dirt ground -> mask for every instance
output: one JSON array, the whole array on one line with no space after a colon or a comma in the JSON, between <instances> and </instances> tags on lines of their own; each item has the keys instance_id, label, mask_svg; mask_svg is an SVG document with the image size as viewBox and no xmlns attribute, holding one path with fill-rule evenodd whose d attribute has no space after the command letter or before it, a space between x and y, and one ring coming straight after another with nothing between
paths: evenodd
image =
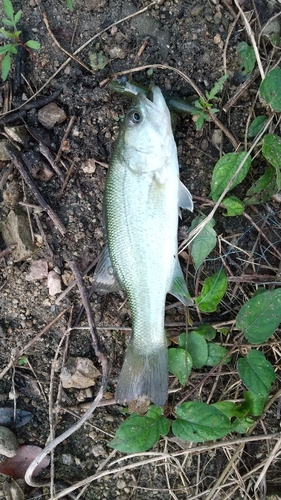
<instances>
[{"instance_id":1,"label":"dirt ground","mask_svg":"<svg viewBox=\"0 0 281 500\"><path fill-rule=\"evenodd\" d=\"M29 109L23 118L30 133L17 154L39 151L39 133L54 158L63 145L58 163L63 179L70 172L62 192L63 181L56 173L49 182L33 180L66 229L65 235L56 227L47 213L38 210L38 203L18 171L6 160L0 161L0 221L5 222L11 209L26 211L21 224L30 227L25 218L28 209L35 239L28 257L17 260L14 251L6 252L7 244L0 238L0 370L4 370L17 350L31 344L21 357L26 362L7 371L0 381L0 407L13 407L12 390L17 392L16 407L32 413L33 417L28 424L15 430L20 444L32 444L44 447L50 433L49 406L51 398L56 411L52 412L56 436L70 427L97 393L101 379L97 378L96 385L90 389L61 388L59 374L64 361L73 357L90 358L100 370L84 313L79 324L83 329L68 330L76 321L81 305L81 297L76 286L66 294L50 295L46 277L30 281L30 269L34 261L41 260L62 279L62 290L66 289L73 277L69 261L76 260L81 273L97 258L103 245L102 222L102 204L107 166L118 131L119 123L131 100L110 90L106 84L114 73L149 64L164 64L183 71L203 92L210 90L226 69L230 76L219 101L220 110L241 84L241 74L236 47L240 41L249 41L234 0L165 0L136 16L113 26L117 22L149 4L132 0L73 0L74 12L70 13L65 0L42 1L42 7L34 0L13 2L15 11L23 9L20 25L27 37L39 41L41 46L34 58L27 57L23 68L24 78L15 85L16 66L20 63L14 61L8 80L1 88L3 112L9 100L11 108L17 107L42 87L39 98L61 90L55 101L65 115L65 120L47 130L38 121L39 109ZM101 342L105 348L111 368L103 406L97 408L88 423L56 448L54 458L56 492L100 471L110 470L111 462L123 456L107 446L124 417L123 407L111 403L130 333L130 311L122 295L113 293L105 297L93 293L91 305ZM121 470L113 474L109 473L87 486L80 499L167 499L205 498L232 456L230 447L205 452L133 467L134 462L147 459L148 455L132 457L113 466ZM218 129L212 121L197 132L191 116L180 116L177 121L175 132L180 164L181 179L194 196L195 210L193 215L185 212L180 223L179 238L183 240L193 217L211 211L208 202L204 203L210 192L210 180L214 166L221 154L235 150L233 144L224 136L215 144L214 132ZM254 246L271 270L279 266L277 259L260 242L257 231L246 217L224 218L220 209L215 216L217 234L232 245L232 276L242 274L243 250L251 252ZM254 497L251 480L241 486L237 478L255 468L268 454L273 445L257 441L246 446L235 477L237 488L224 486L212 499L266 498L266 488ZM213 324L230 325L242 305L256 288L251 284L236 285L231 279L224 302L216 312L199 318L195 309L190 311L194 324L207 321ZM220 111L217 116L238 141L242 141L246 123L259 83L259 78L241 96L228 113ZM137 82L147 85L153 82L166 91L182 98L194 94L193 88L172 70L155 68L151 76L145 69L132 75ZM251 12L253 30L257 30L281 9L277 0L240 1L244 12ZM280 205L273 201L248 212L258 226L271 217L275 235L266 226L267 236L280 245ZM175 301L168 296L166 322L169 335L182 332L186 323L182 307L168 307ZM270 434L279 428L276 405L271 408L255 431ZM207 373L203 371L192 374L187 388L182 389L179 395L171 395L165 412L171 415L176 402ZM267 491L281 492L280 465L273 463L269 469ZM68 56L54 41L44 22L44 14L54 38L66 52L73 53L90 39L99 33L77 56L92 72L73 60L63 66ZM168 436L155 447L153 452L171 453L182 450L182 444ZM25 499L50 499L49 488L32 488L22 484ZM231 378L231 364L215 387L211 402L217 401ZM192 399L207 400L215 381L211 376L209 381L192 395ZM203 277L217 270L221 263L218 247L204 269ZM189 285L192 295L196 295L198 283L190 266ZM33 338L66 309L62 317L33 343ZM6 134L4 127L22 124L20 120L5 126L0 118L1 134ZM87 287L91 286L92 270L83 278ZM48 481L50 470L46 469L42 475ZM71 126L68 137L63 137L70 122ZM227 253L231 248L221 243ZM24 208L19 202L31 205ZM226 341L231 345L233 336Z\"/></svg>"}]
</instances>

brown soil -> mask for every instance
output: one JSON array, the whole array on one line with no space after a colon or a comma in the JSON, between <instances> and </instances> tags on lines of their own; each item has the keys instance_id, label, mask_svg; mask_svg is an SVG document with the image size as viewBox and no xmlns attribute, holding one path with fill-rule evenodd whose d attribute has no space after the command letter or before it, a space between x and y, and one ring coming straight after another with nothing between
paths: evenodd
<instances>
[{"instance_id":1,"label":"brown soil","mask_svg":"<svg viewBox=\"0 0 281 500\"><path fill-rule=\"evenodd\" d=\"M54 269L63 277L63 289L73 279L68 260L76 260L82 272L98 256L103 244L102 225L102 204L107 166L119 126L118 122L128 107L129 99L112 92L103 84L113 73L148 64L164 64L181 70L204 92L211 89L224 72L223 53L226 45L226 68L230 77L218 102L220 109L235 92L240 83L239 61L236 49L238 42L248 40L241 18L230 30L237 15L236 3L227 1L181 0L162 1L145 12L104 31L109 26L147 4L133 0L73 0L74 12L70 12L65 1L41 1L53 35L66 51L73 53L97 33L102 32L76 56L88 67L94 55L101 51L108 61L104 68L91 73L74 61L67 64L40 92L40 98L60 88L56 102L66 115L66 120L49 131L38 125L38 110L28 110L25 119L27 125L43 132L44 140L49 140L49 149L55 157L72 116L76 118L58 165L64 175L73 168L62 196L58 196L63 184L56 174L49 182L34 181L68 231L62 235L45 212L37 214L42 226L41 234L32 207L30 213L35 239L34 253L27 259L16 262L12 251L0 259L0 371L9 364L15 349L23 348L65 309L72 306L62 317L26 351L27 363L9 370L0 381L0 407L14 406L9 395L14 385L17 392L16 407L34 414L29 424L15 430L20 442L44 447L49 435L49 409L51 370L53 365L53 400L58 406L56 436L70 427L97 393L100 381L91 390L63 389L58 397L59 375L64 356L91 358L100 370L88 329L73 330L67 335L69 323L74 324L81 306L81 298L76 286L58 302L58 295L50 297L45 279L30 281L26 280L33 260L47 259L49 270ZM81 499L168 499L205 498L232 455L222 445L220 449L145 465L106 475L88 486ZM97 472L98 468L111 470L103 461L123 456L107 446L125 416L121 406L109 404L96 409L88 424L58 446L55 451L55 483L57 491ZM209 121L198 133L190 116L180 116L175 129L182 179L195 198L195 215L185 212L180 224L179 236L182 240L194 216L208 213L211 207L203 201L209 197L212 171L221 154L235 150L224 134L219 147L214 144L215 123ZM25 79L15 89L15 62L6 84L1 87L3 104L5 95L10 92L13 107L17 107L45 84L67 59L67 55L54 43L44 24L42 11L34 0L26 2L14 1L14 8L24 10L19 26L26 31L27 39L39 40L41 47L33 59L28 56L24 70ZM104 297L92 294L91 305L99 335L111 365L106 397L112 400L129 336L130 312L123 296L114 293ZM227 254L228 272L235 276L246 272L240 261L256 245L256 252L273 270L279 264L246 217L225 218L220 209L216 215L216 231L233 246L221 245ZM256 288L254 284L230 282L227 294L216 313L199 318L195 309L191 311L192 321L227 325L234 319L240 307ZM242 141L249 110L259 85L258 78L227 114L221 111L216 115L238 141ZM182 97L194 95L194 89L173 70L154 69L151 77L145 70L132 74L137 82L148 85L153 81L164 90ZM19 201L34 205L38 203L16 169L11 169L1 192L0 217L5 222L11 207L2 191L12 183ZM277 1L241 1L244 11L253 11L253 29L258 30L257 16L262 26L281 8ZM264 460L270 449L261 441L246 446L238 467L241 476ZM201 280L221 267L220 251L217 247L198 278L190 266L189 286L193 296L198 293L197 278ZM280 235L279 204L270 203L249 214L260 227L270 217L276 230ZM184 310L179 306L167 309L166 324L169 335L183 331L185 322ZM214 388L211 402L217 401L225 390L237 381L234 359ZM172 414L175 405L208 371L193 372L187 387L170 396L165 414ZM224 487L216 498L253 498L252 482L247 481L248 495L243 488ZM261 433L272 433L279 428L274 405L255 430ZM182 444L170 437L159 442L154 451L171 453L181 449ZM207 400L215 381L211 376L204 385L192 395L192 399ZM25 499L50 498L48 489L25 487ZM39 151L38 138L30 136L21 151ZM268 475L268 489L272 487L278 475L277 466L272 465ZM242 386L238 392L230 388L225 399L242 398ZM0 165L0 182L6 175L10 164L3 160ZM137 457L115 465L122 467L148 457ZM268 239L279 240L269 228L264 226ZM84 277L85 285L91 287L92 271ZM89 326L84 313L79 326ZM232 346L234 336L231 332L226 342ZM0 239L0 253L7 247ZM225 343L225 338L218 335L216 341ZM46 482L50 474L48 468L44 473ZM252 179L241 188L246 191ZM174 304L170 296L167 305Z\"/></svg>"}]
</instances>

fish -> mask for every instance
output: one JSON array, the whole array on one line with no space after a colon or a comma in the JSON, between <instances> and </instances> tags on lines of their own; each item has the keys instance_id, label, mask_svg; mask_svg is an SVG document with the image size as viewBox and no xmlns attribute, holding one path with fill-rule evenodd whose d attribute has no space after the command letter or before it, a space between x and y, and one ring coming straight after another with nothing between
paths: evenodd
<instances>
[{"instance_id":1,"label":"fish","mask_svg":"<svg viewBox=\"0 0 281 500\"><path fill-rule=\"evenodd\" d=\"M192 197L188 189L180 182L177 150L172 130L170 113L160 88L155 85L151 90L151 99L141 92L136 95L124 119L109 163L104 194L103 209L103 227L105 244L94 273L93 280L95 291L102 293L115 292L121 290L126 292L131 312L132 335L125 354L125 358L117 384L115 398L117 403L125 404L145 396L157 406L163 407L167 399L168 387L168 364L167 341L164 324L166 293L174 294L186 307L193 303L182 272L178 258L177 236L179 212L180 208L193 211Z\"/></svg>"}]
</instances>

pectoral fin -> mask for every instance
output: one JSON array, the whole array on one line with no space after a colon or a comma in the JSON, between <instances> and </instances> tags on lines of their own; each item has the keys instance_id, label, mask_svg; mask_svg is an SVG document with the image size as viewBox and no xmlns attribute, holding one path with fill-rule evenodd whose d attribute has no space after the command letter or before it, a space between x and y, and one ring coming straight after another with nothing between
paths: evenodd
<instances>
[{"instance_id":1,"label":"pectoral fin","mask_svg":"<svg viewBox=\"0 0 281 500\"><path fill-rule=\"evenodd\" d=\"M109 253L108 245L106 244L103 249L99 260L96 267L93 277L93 283L96 291L100 293L104 293L115 292L121 290L121 288L114 273L114 270L111 261Z\"/></svg>"},{"instance_id":2,"label":"pectoral fin","mask_svg":"<svg viewBox=\"0 0 281 500\"><path fill-rule=\"evenodd\" d=\"M185 306L189 306L193 305L193 302L189 293L180 265L178 259L176 261L173 278L171 289L170 288L169 293L173 295L181 301Z\"/></svg>"},{"instance_id":3,"label":"pectoral fin","mask_svg":"<svg viewBox=\"0 0 281 500\"><path fill-rule=\"evenodd\" d=\"M192 212L193 212L193 203L191 194L181 181L179 181L179 197L178 204L180 208L186 209Z\"/></svg>"}]
</instances>

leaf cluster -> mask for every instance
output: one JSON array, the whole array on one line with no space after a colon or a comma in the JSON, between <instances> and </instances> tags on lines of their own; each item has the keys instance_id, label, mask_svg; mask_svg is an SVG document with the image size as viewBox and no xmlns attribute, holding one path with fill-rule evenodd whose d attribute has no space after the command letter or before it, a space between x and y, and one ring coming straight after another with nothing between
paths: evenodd
<instances>
[{"instance_id":1,"label":"leaf cluster","mask_svg":"<svg viewBox=\"0 0 281 500\"><path fill-rule=\"evenodd\" d=\"M203 126L205 121L209 121L209 114L215 114L220 110L214 107L211 101L217 100L217 94L222 90L223 86L229 75L223 75L216 83L210 92L206 91L205 94L206 99L201 97L197 100L196 100L194 104L197 109L191 113L196 116L195 126L196 124L196 130L200 130Z\"/></svg>"},{"instance_id":2,"label":"leaf cluster","mask_svg":"<svg viewBox=\"0 0 281 500\"><path fill-rule=\"evenodd\" d=\"M200 401L192 401L179 404L175 409L173 418L167 419L163 414L163 409L152 405L145 416L141 416L134 413L119 427L114 438L109 446L125 453L130 453L144 451L156 444L160 437L167 435L170 430L177 438L192 442L202 442L221 438L232 432L245 433L254 422L256 417L261 415L268 400L269 393L276 379L274 369L263 353L259 350L252 348L247 355L238 359L237 364L237 371L245 388L242 401L238 405L232 401L219 401L211 405ZM219 364L228 364L232 355L221 345L211 342L216 337L216 331L212 326L203 324L186 336L186 332L179 336L179 347L169 349L169 369L178 379L182 385L186 385L186 379L193 368L198 369L204 366L215 366ZM276 329L281 320L281 288L274 290L262 290L241 307L236 320L236 328L241 330L247 340L251 343L261 343L269 339Z\"/></svg>"},{"instance_id":3,"label":"leaf cluster","mask_svg":"<svg viewBox=\"0 0 281 500\"><path fill-rule=\"evenodd\" d=\"M1 63L2 71L2 80L5 81L8 75L11 68L11 55L17 54L17 49L18 45L22 45L30 49L39 49L40 45L37 41L33 40L29 40L24 43L20 40L21 31L17 29L17 25L21 18L22 14L22 9L15 13L11 0L2 0L4 13L5 13L7 17L2 19L2 23L8 27L11 31L1 28L0 27L0 31L9 42L0 47L0 56L5 54L4 58L3 58Z\"/></svg>"}]
</instances>

